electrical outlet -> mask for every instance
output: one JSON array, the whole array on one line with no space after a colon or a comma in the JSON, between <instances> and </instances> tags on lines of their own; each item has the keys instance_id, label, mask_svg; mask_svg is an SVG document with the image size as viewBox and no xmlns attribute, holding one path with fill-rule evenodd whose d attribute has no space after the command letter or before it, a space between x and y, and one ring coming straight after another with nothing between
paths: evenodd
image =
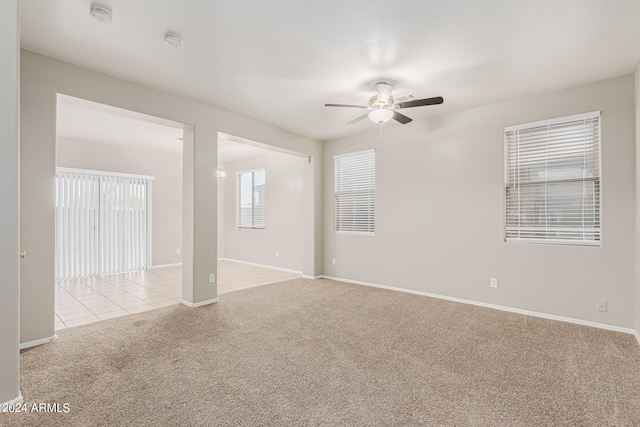
<instances>
[{"instance_id":1,"label":"electrical outlet","mask_svg":"<svg viewBox=\"0 0 640 427\"><path fill-rule=\"evenodd\" d=\"M490 287L493 288L498 288L498 279L496 278L491 278L490 281Z\"/></svg>"},{"instance_id":2,"label":"electrical outlet","mask_svg":"<svg viewBox=\"0 0 640 427\"><path fill-rule=\"evenodd\" d=\"M606 312L607 310L607 302L604 300L597 300L597 311L600 312Z\"/></svg>"},{"instance_id":3,"label":"electrical outlet","mask_svg":"<svg viewBox=\"0 0 640 427\"><path fill-rule=\"evenodd\" d=\"M179 248L177 248L176 252L179 256L181 253L181 249Z\"/></svg>"},{"instance_id":4,"label":"electrical outlet","mask_svg":"<svg viewBox=\"0 0 640 427\"><path fill-rule=\"evenodd\" d=\"M215 274L211 273L213 274L209 274L209 283L211 284L215 283Z\"/></svg>"},{"instance_id":5,"label":"electrical outlet","mask_svg":"<svg viewBox=\"0 0 640 427\"><path fill-rule=\"evenodd\" d=\"M332 265L336 266L334 265L336 265L336 260L334 257L332 260Z\"/></svg>"},{"instance_id":6,"label":"electrical outlet","mask_svg":"<svg viewBox=\"0 0 640 427\"><path fill-rule=\"evenodd\" d=\"M278 258L279 256L279 252L277 251L275 251L275 257Z\"/></svg>"}]
</instances>

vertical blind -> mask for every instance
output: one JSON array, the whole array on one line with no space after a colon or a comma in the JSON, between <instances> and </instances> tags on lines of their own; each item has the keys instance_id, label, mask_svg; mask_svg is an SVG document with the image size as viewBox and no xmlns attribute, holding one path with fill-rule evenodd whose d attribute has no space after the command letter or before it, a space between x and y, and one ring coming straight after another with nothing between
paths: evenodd
<instances>
[{"instance_id":1,"label":"vertical blind","mask_svg":"<svg viewBox=\"0 0 640 427\"><path fill-rule=\"evenodd\" d=\"M254 170L255 171L239 172L237 175L237 185L238 191L236 217L237 228L265 228L265 199L266 175L264 169Z\"/></svg>"},{"instance_id":2,"label":"vertical blind","mask_svg":"<svg viewBox=\"0 0 640 427\"><path fill-rule=\"evenodd\" d=\"M113 175L97 172L74 169L58 168L56 175L56 280L138 270L147 268L150 217L150 202L152 177L127 176L120 174Z\"/></svg>"},{"instance_id":3,"label":"vertical blind","mask_svg":"<svg viewBox=\"0 0 640 427\"><path fill-rule=\"evenodd\" d=\"M505 173L506 241L525 241L535 243L550 243L584 245L600 245L600 111L577 115L505 128Z\"/></svg>"},{"instance_id":4,"label":"vertical blind","mask_svg":"<svg viewBox=\"0 0 640 427\"><path fill-rule=\"evenodd\" d=\"M362 151L334 156L335 178L335 231L368 234L374 234L375 230L375 150L366 150Z\"/></svg>"}]
</instances>

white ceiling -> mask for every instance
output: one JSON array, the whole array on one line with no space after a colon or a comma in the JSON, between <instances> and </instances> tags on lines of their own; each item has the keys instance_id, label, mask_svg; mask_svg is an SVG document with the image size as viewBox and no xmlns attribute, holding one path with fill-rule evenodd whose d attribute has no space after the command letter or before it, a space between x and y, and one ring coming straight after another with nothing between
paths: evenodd
<instances>
[{"instance_id":1,"label":"white ceiling","mask_svg":"<svg viewBox=\"0 0 640 427\"><path fill-rule=\"evenodd\" d=\"M163 119L63 95L59 95L57 107L57 115L56 134L57 138L68 139L90 143L104 143L112 145L116 149L134 146L152 150L160 150L182 152L183 125ZM267 145L226 134L220 134L218 142L218 159L219 163L231 162L273 152Z\"/></svg>"},{"instance_id":2,"label":"white ceiling","mask_svg":"<svg viewBox=\"0 0 640 427\"><path fill-rule=\"evenodd\" d=\"M232 136L230 139L229 137L219 136L218 141L218 163L226 163L266 154L275 152L273 150L241 142L234 141Z\"/></svg>"},{"instance_id":3,"label":"white ceiling","mask_svg":"<svg viewBox=\"0 0 640 427\"><path fill-rule=\"evenodd\" d=\"M99 104L61 96L57 105L56 138L69 139L91 143L109 143L116 147L137 146L157 150L165 150L181 152L183 131L181 126L173 126L168 122L161 124L154 118Z\"/></svg>"},{"instance_id":4,"label":"white ceiling","mask_svg":"<svg viewBox=\"0 0 640 427\"><path fill-rule=\"evenodd\" d=\"M323 140L370 129L374 124L366 120L350 127L344 124L361 113L357 110L322 107L324 103L365 104L373 92L368 84L379 77L390 77L398 82L394 96L412 92L420 98L442 95L446 104L405 110L413 118L446 113L632 73L640 58L640 0L395 0L325 0L321 1L275 0L214 1L210 0L104 0L100 3L113 11L113 23L101 24L89 17L90 0L41 1L22 0L22 44L23 48L155 88L197 99L298 133ZM184 42L179 49L166 46L161 38L167 30L180 34Z\"/></svg>"}]
</instances>

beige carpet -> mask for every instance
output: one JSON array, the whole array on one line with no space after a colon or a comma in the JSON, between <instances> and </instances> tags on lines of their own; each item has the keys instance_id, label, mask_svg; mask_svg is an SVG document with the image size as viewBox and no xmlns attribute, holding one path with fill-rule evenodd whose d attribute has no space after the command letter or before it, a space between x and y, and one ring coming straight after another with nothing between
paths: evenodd
<instances>
[{"instance_id":1,"label":"beige carpet","mask_svg":"<svg viewBox=\"0 0 640 427\"><path fill-rule=\"evenodd\" d=\"M257 425L280 426L319 425L351 426L372 425L573 426L640 425L640 348L633 336L396 292L320 280L298 279L222 295L218 304L197 309L175 306L61 331L57 342L22 352L22 392L29 406L34 402L69 403L71 412L55 414L0 414L0 425L77 426L172 426Z\"/></svg>"}]
</instances>

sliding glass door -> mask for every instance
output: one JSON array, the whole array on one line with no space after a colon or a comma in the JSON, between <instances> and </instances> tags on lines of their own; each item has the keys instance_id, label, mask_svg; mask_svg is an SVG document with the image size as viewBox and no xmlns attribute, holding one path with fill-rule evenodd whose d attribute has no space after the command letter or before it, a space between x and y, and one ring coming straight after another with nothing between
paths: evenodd
<instances>
[{"instance_id":1,"label":"sliding glass door","mask_svg":"<svg viewBox=\"0 0 640 427\"><path fill-rule=\"evenodd\" d=\"M151 192L153 177L102 172L78 169L58 168L56 175L56 280L140 270L145 269L150 263Z\"/></svg>"}]
</instances>

